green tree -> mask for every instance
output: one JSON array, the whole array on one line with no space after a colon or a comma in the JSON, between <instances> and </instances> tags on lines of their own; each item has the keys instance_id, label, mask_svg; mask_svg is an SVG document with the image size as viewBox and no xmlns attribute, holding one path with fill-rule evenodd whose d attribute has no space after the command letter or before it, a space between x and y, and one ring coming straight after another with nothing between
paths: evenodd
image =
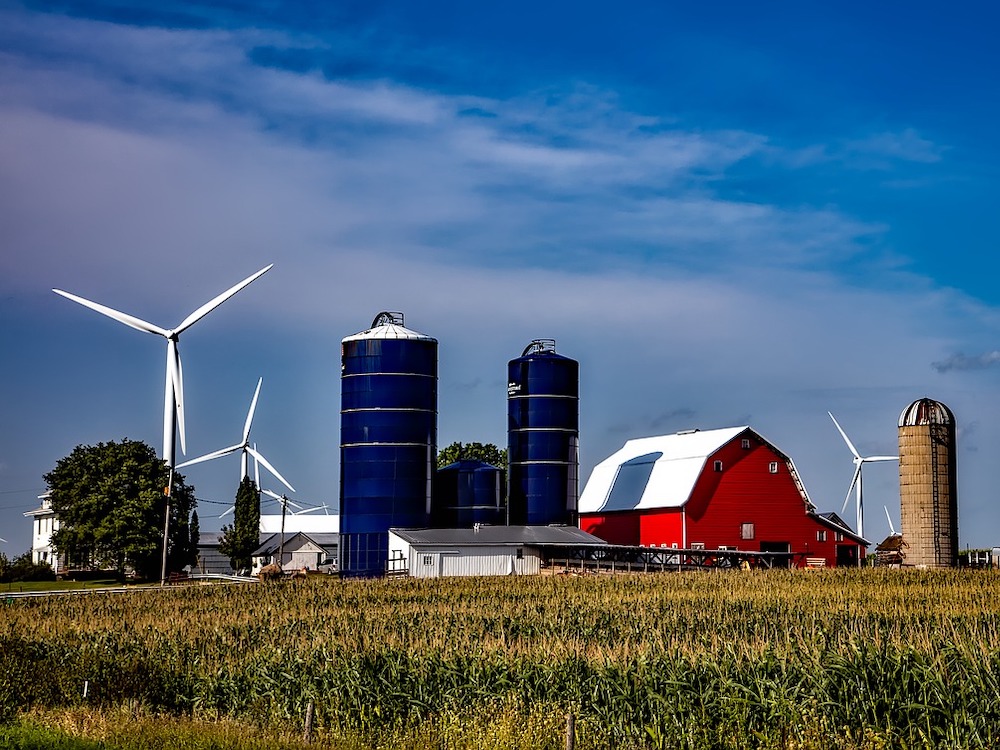
<instances>
[{"instance_id":1,"label":"green tree","mask_svg":"<svg viewBox=\"0 0 1000 750\"><path fill-rule=\"evenodd\" d=\"M260 493L254 481L248 477L243 478L236 495L234 509L234 523L223 527L219 545L220 552L229 558L233 569L237 571L250 568L252 564L252 554L260 545Z\"/></svg>"},{"instance_id":2,"label":"green tree","mask_svg":"<svg viewBox=\"0 0 1000 750\"><path fill-rule=\"evenodd\" d=\"M466 444L459 442L454 442L438 452L437 463L438 469L460 460L479 460L507 471L507 449L499 449L495 444L474 442Z\"/></svg>"},{"instance_id":3,"label":"green tree","mask_svg":"<svg viewBox=\"0 0 1000 750\"><path fill-rule=\"evenodd\" d=\"M120 442L99 443L95 446L78 445L69 456L58 461L55 468L44 476L51 495L51 503L60 520L60 528L52 535L52 542L58 553L67 555L71 565L88 565L115 570L121 578L130 568L143 578L157 578L160 571L168 471L165 463L156 456L155 450L146 443L124 439ZM168 546L168 569L177 570L184 566L180 559L187 553L189 542L188 518L195 504L194 490L175 472L171 503L170 534Z\"/></svg>"}]
</instances>

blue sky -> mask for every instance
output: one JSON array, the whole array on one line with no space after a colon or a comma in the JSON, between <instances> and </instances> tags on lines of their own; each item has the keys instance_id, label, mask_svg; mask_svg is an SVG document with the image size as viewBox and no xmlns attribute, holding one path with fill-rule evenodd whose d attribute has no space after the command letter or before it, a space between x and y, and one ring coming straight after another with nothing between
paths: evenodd
<instances>
[{"instance_id":1,"label":"blue sky","mask_svg":"<svg viewBox=\"0 0 1000 750\"><path fill-rule=\"evenodd\" d=\"M791 455L820 510L840 510L854 467L826 412L833 411L863 453L895 452L896 419L908 402L926 395L948 403L958 419L961 546L1000 545L1000 516L990 464L1000 441L996 198L999 53L991 37L997 13L985 4L679 4L360 2L280 6L270 3L15 3L0 1L0 495L0 551L17 555L29 546L30 524L22 516L45 486L41 476L76 445L129 437L160 445L164 344L51 294L56 286L169 327L216 294L269 262L273 270L182 335L190 457L236 442L257 377L265 378L253 434L260 449L298 489L299 502L335 504L338 492L339 340L366 327L381 309L404 311L407 325L440 340L439 441L505 441L505 363L536 337L556 338L558 351L581 361L582 476L631 436L749 424ZM235 494L239 460L191 467L205 530ZM898 477L890 465L866 471L867 535L877 540L887 531L882 504L898 523Z\"/></svg>"}]
</instances>

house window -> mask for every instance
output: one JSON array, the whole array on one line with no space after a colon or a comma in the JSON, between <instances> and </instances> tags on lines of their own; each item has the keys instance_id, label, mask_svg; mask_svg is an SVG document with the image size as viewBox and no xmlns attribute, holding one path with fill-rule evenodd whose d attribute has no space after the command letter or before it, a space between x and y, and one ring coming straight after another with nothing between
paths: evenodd
<instances>
[{"instance_id":1,"label":"house window","mask_svg":"<svg viewBox=\"0 0 1000 750\"><path fill-rule=\"evenodd\" d=\"M425 566L433 566L433 555L424 555L422 558L422 564Z\"/></svg>"},{"instance_id":2,"label":"house window","mask_svg":"<svg viewBox=\"0 0 1000 750\"><path fill-rule=\"evenodd\" d=\"M769 473L773 474L777 474L779 465L777 461L769 463Z\"/></svg>"},{"instance_id":3,"label":"house window","mask_svg":"<svg viewBox=\"0 0 1000 750\"><path fill-rule=\"evenodd\" d=\"M842 533L840 532L836 532L835 535L835 540L838 542L842 542L844 538Z\"/></svg>"},{"instance_id":4,"label":"house window","mask_svg":"<svg viewBox=\"0 0 1000 750\"><path fill-rule=\"evenodd\" d=\"M693 542L691 545L691 549L694 550L704 550L706 545L702 542Z\"/></svg>"},{"instance_id":5,"label":"house window","mask_svg":"<svg viewBox=\"0 0 1000 750\"><path fill-rule=\"evenodd\" d=\"M755 530L754 523L743 523L741 526L740 538L744 540L751 540L755 538Z\"/></svg>"},{"instance_id":6,"label":"house window","mask_svg":"<svg viewBox=\"0 0 1000 750\"><path fill-rule=\"evenodd\" d=\"M741 447L744 449L750 449L751 445L750 440L747 438L743 438L741 442Z\"/></svg>"},{"instance_id":7,"label":"house window","mask_svg":"<svg viewBox=\"0 0 1000 750\"><path fill-rule=\"evenodd\" d=\"M723 462L720 460L716 460L714 463L714 470L717 472L721 472L723 469Z\"/></svg>"},{"instance_id":8,"label":"house window","mask_svg":"<svg viewBox=\"0 0 1000 750\"><path fill-rule=\"evenodd\" d=\"M817 530L816 535L816 542L827 542L827 530Z\"/></svg>"}]
</instances>

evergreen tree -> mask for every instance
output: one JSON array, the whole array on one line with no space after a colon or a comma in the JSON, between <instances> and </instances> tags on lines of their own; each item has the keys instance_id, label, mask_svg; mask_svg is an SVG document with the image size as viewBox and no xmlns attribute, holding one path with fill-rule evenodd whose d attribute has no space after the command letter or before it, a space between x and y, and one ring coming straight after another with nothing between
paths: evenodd
<instances>
[{"instance_id":1,"label":"evergreen tree","mask_svg":"<svg viewBox=\"0 0 1000 750\"><path fill-rule=\"evenodd\" d=\"M220 552L229 558L233 569L237 571L250 569L252 565L252 552L259 547L260 503L260 495L255 482L248 477L243 478L236 495L234 509L234 523L223 527L219 546Z\"/></svg>"},{"instance_id":2,"label":"evergreen tree","mask_svg":"<svg viewBox=\"0 0 1000 750\"><path fill-rule=\"evenodd\" d=\"M49 488L52 507L60 519L60 527L51 537L58 554L66 554L71 563L113 569L122 577L130 568L143 578L155 579L160 573L168 471L164 462L158 458L154 449L143 442L125 439L91 446L80 445L68 456L58 461L55 468L44 476ZM193 488L186 484L182 475L175 473L171 502L170 534L168 548L168 569L179 570L177 554L188 547L188 519L195 503Z\"/></svg>"},{"instance_id":3,"label":"evergreen tree","mask_svg":"<svg viewBox=\"0 0 1000 750\"><path fill-rule=\"evenodd\" d=\"M199 556L198 546L200 542L200 528L198 515L196 509L192 514L189 526L189 550L188 563L193 569L197 568Z\"/></svg>"}]
</instances>

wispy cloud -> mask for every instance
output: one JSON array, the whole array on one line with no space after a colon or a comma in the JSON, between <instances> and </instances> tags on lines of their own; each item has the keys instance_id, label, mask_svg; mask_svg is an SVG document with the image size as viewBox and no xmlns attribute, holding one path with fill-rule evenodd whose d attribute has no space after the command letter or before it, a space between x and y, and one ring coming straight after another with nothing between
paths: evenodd
<instances>
[{"instance_id":1,"label":"wispy cloud","mask_svg":"<svg viewBox=\"0 0 1000 750\"><path fill-rule=\"evenodd\" d=\"M1000 351L994 350L982 354L969 356L959 353L953 355L944 360L933 362L932 367L940 373L945 373L955 371L981 370L1000 365Z\"/></svg>"}]
</instances>

